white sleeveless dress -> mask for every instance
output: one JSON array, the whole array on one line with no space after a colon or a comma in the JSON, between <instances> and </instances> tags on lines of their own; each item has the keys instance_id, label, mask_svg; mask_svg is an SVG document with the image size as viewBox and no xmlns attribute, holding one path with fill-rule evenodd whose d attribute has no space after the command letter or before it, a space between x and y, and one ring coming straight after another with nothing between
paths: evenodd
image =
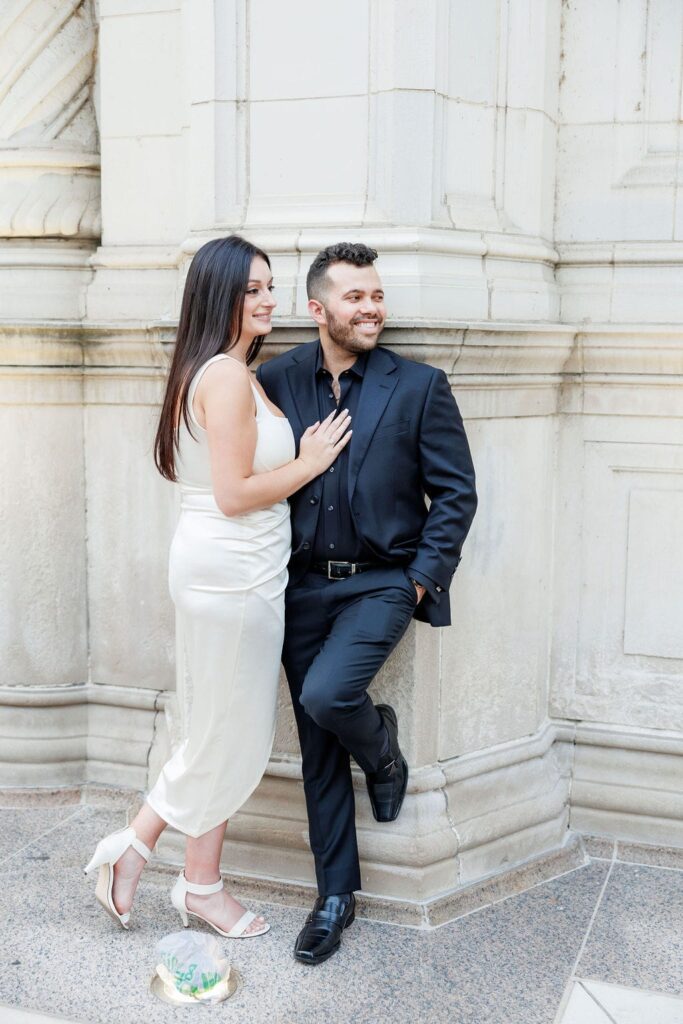
<instances>
[{"instance_id":1,"label":"white sleeveless dress","mask_svg":"<svg viewBox=\"0 0 683 1024\"><path fill-rule=\"evenodd\" d=\"M278 679L284 628L284 595L291 544L289 506L286 499L267 508L228 518L218 508L212 490L207 435L194 416L193 403L196 388L207 367L219 359L232 357L222 354L207 361L196 374L189 389L188 406L194 439L181 419L176 468L181 491L181 514L170 549L169 586L177 612L177 625L184 649L185 673L179 673L179 699L184 711L184 741L165 765L146 800L163 819L187 835L198 837L232 816L241 807L259 783L269 760L275 728ZM288 420L272 413L252 383L256 407L257 441L253 466L255 474L273 470L295 459L295 442Z\"/></svg>"}]
</instances>

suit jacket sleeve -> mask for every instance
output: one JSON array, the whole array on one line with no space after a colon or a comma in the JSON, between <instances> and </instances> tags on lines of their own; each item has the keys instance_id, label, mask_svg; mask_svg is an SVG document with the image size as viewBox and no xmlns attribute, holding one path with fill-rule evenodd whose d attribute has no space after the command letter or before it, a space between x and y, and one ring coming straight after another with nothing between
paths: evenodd
<instances>
[{"instance_id":1,"label":"suit jacket sleeve","mask_svg":"<svg viewBox=\"0 0 683 1024\"><path fill-rule=\"evenodd\" d=\"M461 555L461 549L475 514L477 503L474 468L461 416L444 371L437 370L432 379L423 410L419 438L422 480L424 489L431 503L414 559L406 570L409 576L412 570L434 582L438 592L448 589Z\"/></svg>"}]
</instances>

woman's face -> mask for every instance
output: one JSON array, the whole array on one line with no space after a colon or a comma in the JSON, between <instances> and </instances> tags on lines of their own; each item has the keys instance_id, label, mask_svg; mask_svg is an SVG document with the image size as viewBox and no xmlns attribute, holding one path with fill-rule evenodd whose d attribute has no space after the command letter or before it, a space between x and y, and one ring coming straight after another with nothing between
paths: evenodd
<instances>
[{"instance_id":1,"label":"woman's face","mask_svg":"<svg viewBox=\"0 0 683 1024\"><path fill-rule=\"evenodd\" d=\"M269 266L262 257L258 256L253 259L250 270L250 275L245 296L241 334L243 338L253 338L267 334L272 330L271 315L277 303L272 293L273 285L272 275Z\"/></svg>"}]
</instances>

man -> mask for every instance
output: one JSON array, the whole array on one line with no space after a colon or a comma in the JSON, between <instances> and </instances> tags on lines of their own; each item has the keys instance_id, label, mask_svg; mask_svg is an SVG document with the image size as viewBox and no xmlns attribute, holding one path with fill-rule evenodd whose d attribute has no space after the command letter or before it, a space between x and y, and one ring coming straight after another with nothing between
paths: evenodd
<instances>
[{"instance_id":1,"label":"man","mask_svg":"<svg viewBox=\"0 0 683 1024\"><path fill-rule=\"evenodd\" d=\"M283 658L299 732L310 837L320 895L295 944L295 958L314 965L330 957L340 945L342 932L354 919L354 891L361 888L349 754L365 773L373 814L378 821L393 821L399 814L407 786L408 767L399 747L396 715L391 705L373 705L366 690L414 617L438 627L450 624L449 586L476 508L475 478L466 435L444 372L377 347L386 317L383 289L374 264L378 253L362 244L338 243L319 252L307 274L308 309L319 328L320 338L263 364L258 375L269 397L287 416L298 439L306 427L338 408L351 412L353 437L330 469L291 498L293 536Z\"/></svg>"}]
</instances>

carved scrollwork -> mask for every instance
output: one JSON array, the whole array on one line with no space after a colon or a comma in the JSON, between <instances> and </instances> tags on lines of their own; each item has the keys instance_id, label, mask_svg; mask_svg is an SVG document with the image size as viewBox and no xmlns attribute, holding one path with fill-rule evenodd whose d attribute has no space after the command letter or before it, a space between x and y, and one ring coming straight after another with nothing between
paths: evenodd
<instances>
[{"instance_id":1,"label":"carved scrollwork","mask_svg":"<svg viewBox=\"0 0 683 1024\"><path fill-rule=\"evenodd\" d=\"M0 237L47 237L98 238L100 231L100 205L98 139L92 95L97 29L91 0L5 0L0 12Z\"/></svg>"}]
</instances>

